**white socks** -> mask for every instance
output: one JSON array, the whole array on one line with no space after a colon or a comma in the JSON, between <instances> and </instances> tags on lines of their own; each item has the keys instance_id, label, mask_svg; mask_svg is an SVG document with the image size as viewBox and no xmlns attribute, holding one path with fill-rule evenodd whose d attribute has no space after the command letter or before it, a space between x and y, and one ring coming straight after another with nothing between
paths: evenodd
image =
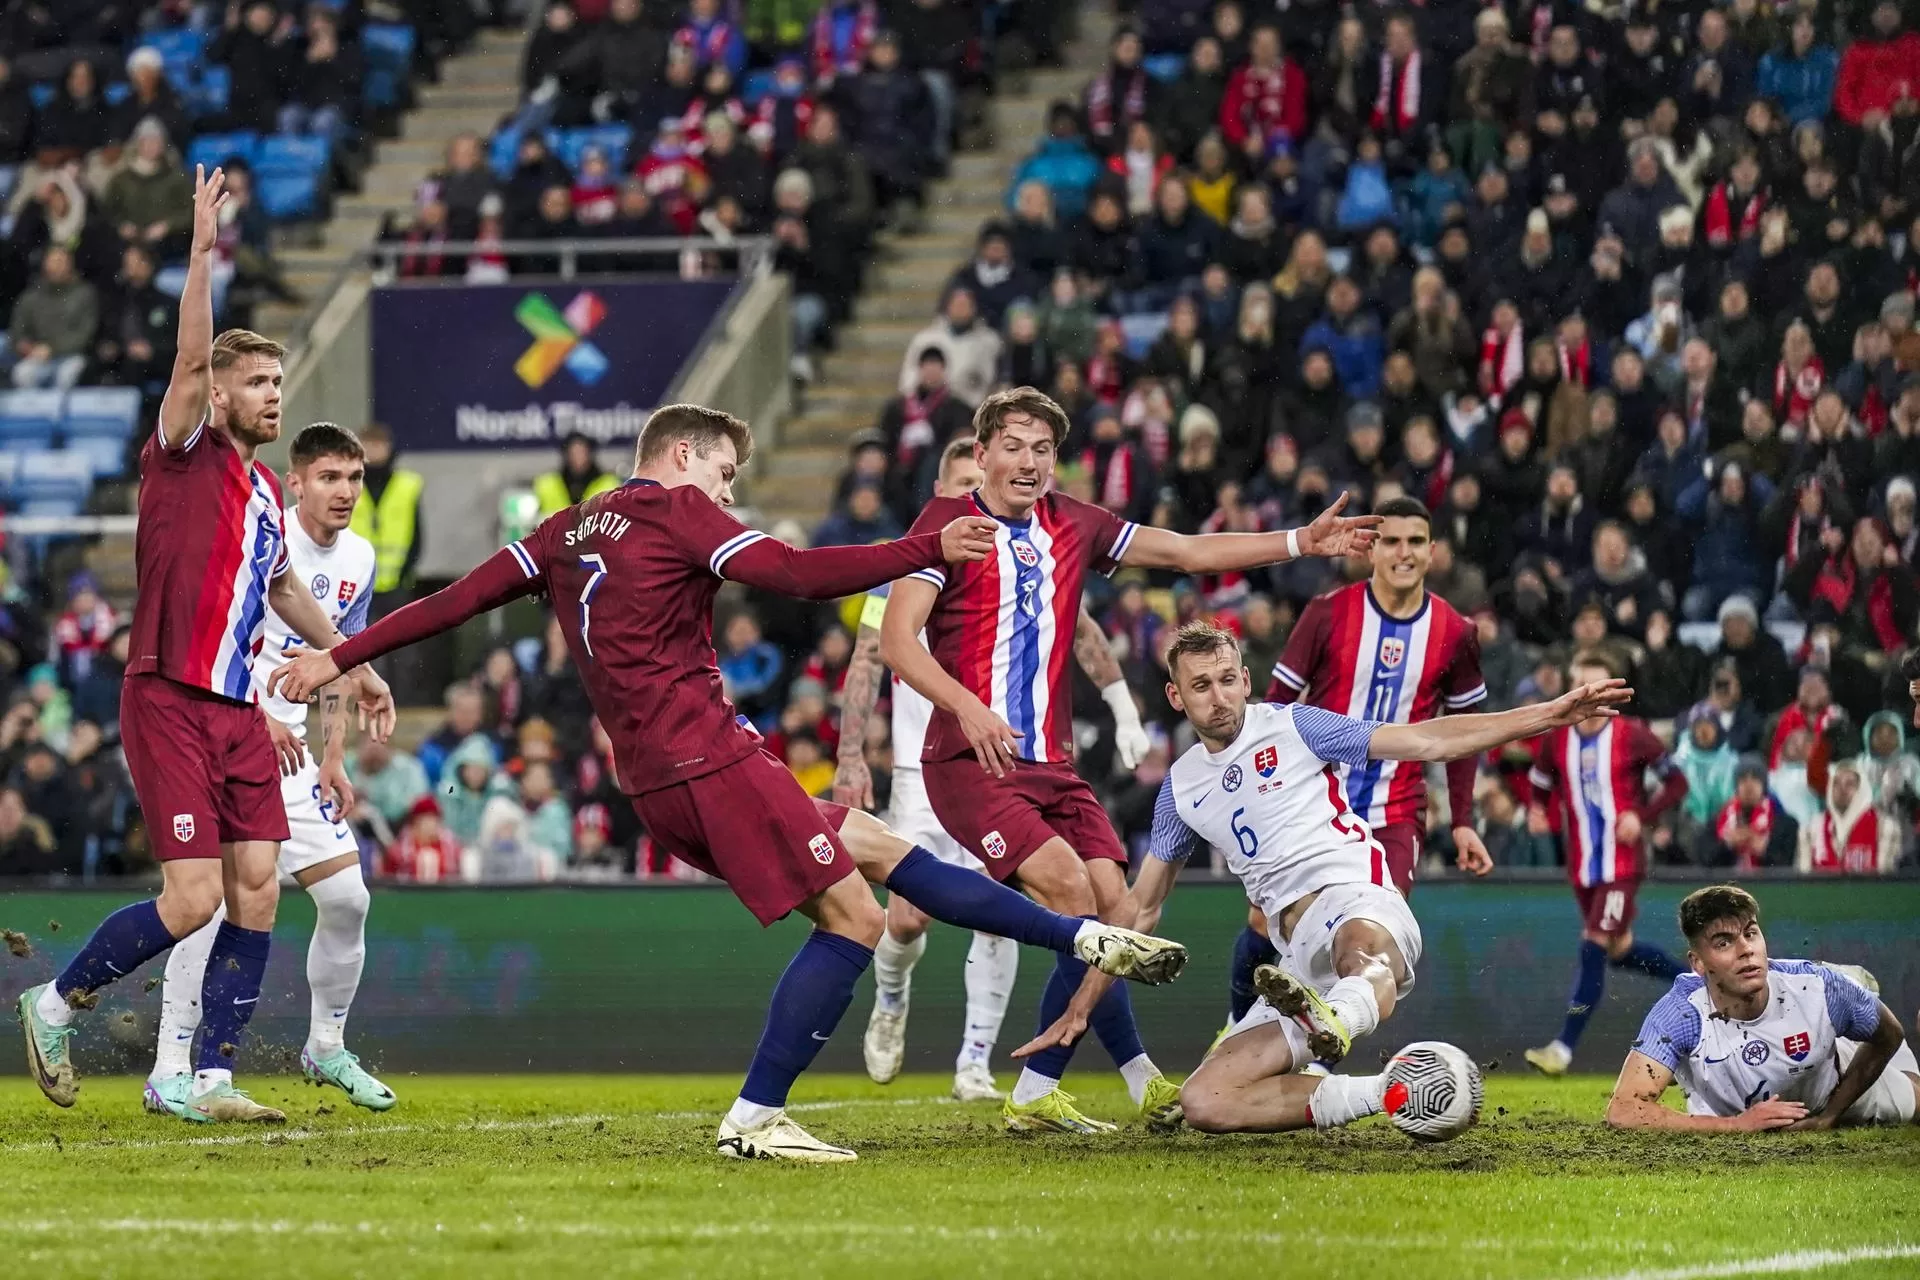
<instances>
[{"instance_id":1,"label":"white socks","mask_svg":"<svg viewBox=\"0 0 1920 1280\"><path fill-rule=\"evenodd\" d=\"M205 926L175 943L167 957L156 1059L151 1079L161 1080L192 1072L192 1041L201 1021L201 998L207 960L220 924L227 918L223 902Z\"/></svg>"},{"instance_id":2,"label":"white socks","mask_svg":"<svg viewBox=\"0 0 1920 1280\"><path fill-rule=\"evenodd\" d=\"M57 991L55 982L48 982L36 1001L36 1009L41 1019L53 1027L70 1025L73 1010L64 997Z\"/></svg>"},{"instance_id":3,"label":"white socks","mask_svg":"<svg viewBox=\"0 0 1920 1280\"><path fill-rule=\"evenodd\" d=\"M1338 979L1327 993L1326 1000L1341 1016L1352 1040L1356 1041L1375 1030L1380 1020L1378 1000L1371 983L1363 977L1354 976Z\"/></svg>"},{"instance_id":4,"label":"white socks","mask_svg":"<svg viewBox=\"0 0 1920 1280\"><path fill-rule=\"evenodd\" d=\"M897 940L889 930L885 930L874 950L873 970L876 984L878 1007L889 1013L902 1013L907 1007L912 970L925 952L927 940L924 932L907 943Z\"/></svg>"},{"instance_id":5,"label":"white socks","mask_svg":"<svg viewBox=\"0 0 1920 1280\"><path fill-rule=\"evenodd\" d=\"M751 1129L765 1124L784 1109L749 1102L743 1098L737 1098L729 1110L726 1120L738 1129Z\"/></svg>"},{"instance_id":6,"label":"white socks","mask_svg":"<svg viewBox=\"0 0 1920 1280\"><path fill-rule=\"evenodd\" d=\"M1119 1067L1132 1101L1137 1107L1143 1102L1148 1084L1162 1074L1145 1053L1141 1053Z\"/></svg>"},{"instance_id":7,"label":"white socks","mask_svg":"<svg viewBox=\"0 0 1920 1280\"><path fill-rule=\"evenodd\" d=\"M1382 1111L1384 1095L1387 1087L1387 1076L1383 1073L1371 1076L1328 1075L1310 1097L1309 1110L1316 1128L1325 1129L1342 1126Z\"/></svg>"},{"instance_id":8,"label":"white socks","mask_svg":"<svg viewBox=\"0 0 1920 1280\"><path fill-rule=\"evenodd\" d=\"M1060 1086L1059 1080L1038 1073L1030 1067L1025 1067L1022 1071L1015 1085L1012 1095L1012 1102L1016 1105L1029 1105Z\"/></svg>"},{"instance_id":9,"label":"white socks","mask_svg":"<svg viewBox=\"0 0 1920 1280\"><path fill-rule=\"evenodd\" d=\"M307 974L311 995L311 1020L307 1049L316 1059L327 1056L343 1048L345 1022L363 972L365 953L365 926L370 900L360 867L356 864L310 886L307 891L316 905L316 922L307 957Z\"/></svg>"},{"instance_id":10,"label":"white socks","mask_svg":"<svg viewBox=\"0 0 1920 1280\"><path fill-rule=\"evenodd\" d=\"M975 932L966 963L967 1019L963 1042L955 1067L962 1068L970 1065L989 1066L992 1051L1003 1023L1018 971L1019 945L1011 939Z\"/></svg>"}]
</instances>

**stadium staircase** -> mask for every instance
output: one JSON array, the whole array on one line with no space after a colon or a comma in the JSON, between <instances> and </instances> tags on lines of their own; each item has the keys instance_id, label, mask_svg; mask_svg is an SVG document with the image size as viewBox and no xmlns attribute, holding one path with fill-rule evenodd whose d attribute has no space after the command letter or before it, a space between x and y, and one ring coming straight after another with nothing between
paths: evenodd
<instances>
[{"instance_id":1,"label":"stadium staircase","mask_svg":"<svg viewBox=\"0 0 1920 1280\"><path fill-rule=\"evenodd\" d=\"M1061 98L1076 101L1104 60L1115 19L1105 6L1089 6L1080 11L1078 31L1061 68L1002 75L1001 92L991 100L993 149L954 154L950 175L933 186L918 235L883 236L852 318L838 329L835 351L818 361L818 377L806 391L799 412L777 429L774 446L756 467L750 490L755 511L766 526L791 518L809 530L828 513L835 480L846 465L848 441L858 432L875 426L884 403L893 393L908 340L933 319L942 287L954 270L971 257L981 223L1006 213L1002 202L1015 170L1043 134L1048 103Z\"/></svg>"}]
</instances>

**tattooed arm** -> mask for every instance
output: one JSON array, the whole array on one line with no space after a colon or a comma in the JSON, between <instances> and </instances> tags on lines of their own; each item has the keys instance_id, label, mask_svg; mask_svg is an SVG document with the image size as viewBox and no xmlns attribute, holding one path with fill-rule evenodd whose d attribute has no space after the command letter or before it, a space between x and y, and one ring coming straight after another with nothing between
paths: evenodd
<instances>
[{"instance_id":1,"label":"tattooed arm","mask_svg":"<svg viewBox=\"0 0 1920 1280\"><path fill-rule=\"evenodd\" d=\"M1150 742L1141 723L1138 710L1118 662L1114 657L1104 632L1083 608L1079 614L1074 641L1075 658L1083 671L1101 692L1115 718L1115 745L1122 767L1129 770L1136 768L1150 749Z\"/></svg>"},{"instance_id":2,"label":"tattooed arm","mask_svg":"<svg viewBox=\"0 0 1920 1280\"><path fill-rule=\"evenodd\" d=\"M336 813L344 816L354 808L355 796L347 774L344 761L349 730L349 701L355 690L351 676L342 676L320 688L315 697L319 713L319 742L316 757L319 761L319 780L323 805L332 805Z\"/></svg>"},{"instance_id":3,"label":"tattooed arm","mask_svg":"<svg viewBox=\"0 0 1920 1280\"><path fill-rule=\"evenodd\" d=\"M871 775L865 759L866 729L885 675L877 616L871 622L863 615L843 685L839 743L832 797L838 803L869 810L874 804ZM875 613L875 597L868 598L867 614ZM884 597L878 597L880 609L884 610Z\"/></svg>"}]
</instances>

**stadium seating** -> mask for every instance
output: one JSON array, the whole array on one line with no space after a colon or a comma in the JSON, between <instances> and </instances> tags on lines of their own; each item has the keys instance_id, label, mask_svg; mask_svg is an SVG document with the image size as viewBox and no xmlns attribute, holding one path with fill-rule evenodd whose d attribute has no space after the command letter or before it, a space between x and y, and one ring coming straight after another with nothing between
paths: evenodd
<instances>
[{"instance_id":1,"label":"stadium seating","mask_svg":"<svg viewBox=\"0 0 1920 1280\"><path fill-rule=\"evenodd\" d=\"M624 125L605 125L553 131L549 137L556 156L573 172L578 173L585 153L589 148L597 148L605 154L614 171L624 171L633 135L632 129Z\"/></svg>"},{"instance_id":2,"label":"stadium seating","mask_svg":"<svg viewBox=\"0 0 1920 1280\"><path fill-rule=\"evenodd\" d=\"M369 22L362 28L361 42L364 65L363 100L367 106L380 110L389 110L401 106L414 54L416 35L412 26Z\"/></svg>"},{"instance_id":3,"label":"stadium seating","mask_svg":"<svg viewBox=\"0 0 1920 1280\"><path fill-rule=\"evenodd\" d=\"M58 450L36 450L21 453L18 474L12 487L17 512L29 516L72 516L80 513L92 489L93 473L89 459L81 453Z\"/></svg>"},{"instance_id":4,"label":"stadium seating","mask_svg":"<svg viewBox=\"0 0 1920 1280\"><path fill-rule=\"evenodd\" d=\"M139 390L129 387L77 388L68 393L61 422L61 438L67 448L88 458L94 480L117 477L124 472L128 441L137 429L141 402Z\"/></svg>"},{"instance_id":5,"label":"stadium seating","mask_svg":"<svg viewBox=\"0 0 1920 1280\"><path fill-rule=\"evenodd\" d=\"M210 169L237 158L251 165L255 163L260 145L260 135L250 131L201 135L193 140L187 151L186 162L189 170L198 165Z\"/></svg>"},{"instance_id":6,"label":"stadium seating","mask_svg":"<svg viewBox=\"0 0 1920 1280\"><path fill-rule=\"evenodd\" d=\"M9 452L52 448L61 413L63 393L56 390L14 390L0 393L0 444Z\"/></svg>"}]
</instances>

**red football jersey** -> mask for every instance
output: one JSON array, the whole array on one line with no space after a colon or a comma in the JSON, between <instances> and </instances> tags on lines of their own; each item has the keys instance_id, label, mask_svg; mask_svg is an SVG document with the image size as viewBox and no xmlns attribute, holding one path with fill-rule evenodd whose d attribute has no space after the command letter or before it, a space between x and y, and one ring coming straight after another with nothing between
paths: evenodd
<instances>
[{"instance_id":1,"label":"red football jersey","mask_svg":"<svg viewBox=\"0 0 1920 1280\"><path fill-rule=\"evenodd\" d=\"M157 429L142 450L136 537L136 599L129 637L128 675L152 673L238 701L247 701L251 687L251 662L264 634L269 582L287 570L280 490L272 471L258 463L245 464L225 431L203 424L178 447L168 446Z\"/></svg>"},{"instance_id":2,"label":"red football jersey","mask_svg":"<svg viewBox=\"0 0 1920 1280\"><path fill-rule=\"evenodd\" d=\"M1553 729L1535 741L1535 762L1529 776L1539 802L1554 805L1566 853L1567 870L1573 883L1582 887L1638 879L1644 874L1643 845L1653 818L1668 801L1650 805L1645 778L1651 768L1668 777L1676 773L1664 745L1641 720L1618 716L1589 738L1572 725ZM1627 842L1618 835L1618 817L1631 810L1646 824L1640 841Z\"/></svg>"},{"instance_id":3,"label":"red football jersey","mask_svg":"<svg viewBox=\"0 0 1920 1280\"><path fill-rule=\"evenodd\" d=\"M1448 711L1467 711L1485 700L1487 692L1480 669L1477 634L1472 623L1429 590L1421 609L1409 620L1387 616L1363 580L1313 598L1302 613L1274 669L1268 699L1287 703L1302 698L1309 704L1358 719L1397 723L1422 722ZM1422 820L1427 797L1424 772L1419 764L1374 759L1363 770L1340 766L1352 808L1373 826Z\"/></svg>"},{"instance_id":4,"label":"red football jersey","mask_svg":"<svg viewBox=\"0 0 1920 1280\"><path fill-rule=\"evenodd\" d=\"M574 662L613 748L617 783L628 795L657 790L713 772L760 750L760 739L738 723L736 710L725 696L710 633L712 604L724 577L787 594L825 600L859 592L942 560L940 533L876 546L797 550L739 522L694 485L665 488L649 480L634 480L546 518L527 538L505 547L455 584L378 621L333 651L345 670L520 596L548 593Z\"/></svg>"},{"instance_id":5,"label":"red football jersey","mask_svg":"<svg viewBox=\"0 0 1920 1280\"><path fill-rule=\"evenodd\" d=\"M1070 659L1087 569L1110 573L1124 555L1137 527L1102 508L1053 492L1042 497L1026 521L998 520L995 554L977 562L922 570L913 575L941 589L924 628L929 651L942 667L1018 732L1017 755L1033 762L1072 762ZM944 761L973 753L953 714L935 707L922 756L924 761ZM931 501L914 524L912 533L936 532L955 518L993 514L974 496Z\"/></svg>"}]
</instances>

